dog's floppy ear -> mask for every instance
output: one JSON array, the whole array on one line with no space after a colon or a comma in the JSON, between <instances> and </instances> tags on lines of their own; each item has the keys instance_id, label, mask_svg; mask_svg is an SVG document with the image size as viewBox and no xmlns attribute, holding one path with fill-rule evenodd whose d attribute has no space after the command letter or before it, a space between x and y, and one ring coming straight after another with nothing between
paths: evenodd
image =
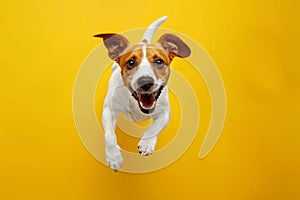
<instances>
[{"instance_id":1,"label":"dog's floppy ear","mask_svg":"<svg viewBox=\"0 0 300 200\"><path fill-rule=\"evenodd\" d=\"M158 41L165 50L168 51L169 57L172 59L176 56L183 58L184 58L188 57L191 53L191 51L189 47L181 39L175 35L171 34L163 34Z\"/></svg>"},{"instance_id":2,"label":"dog's floppy ear","mask_svg":"<svg viewBox=\"0 0 300 200\"><path fill-rule=\"evenodd\" d=\"M103 38L104 42L104 44L106 47L108 51L108 54L111 59L116 60L128 45L129 41L123 36L122 35L109 33L110 34L98 34L93 36L96 37Z\"/></svg>"}]
</instances>

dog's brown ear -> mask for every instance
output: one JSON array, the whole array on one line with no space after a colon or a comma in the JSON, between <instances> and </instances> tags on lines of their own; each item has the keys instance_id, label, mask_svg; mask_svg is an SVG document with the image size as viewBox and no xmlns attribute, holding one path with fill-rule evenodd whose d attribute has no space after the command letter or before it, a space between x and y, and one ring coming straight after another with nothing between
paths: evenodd
<instances>
[{"instance_id":1,"label":"dog's brown ear","mask_svg":"<svg viewBox=\"0 0 300 200\"><path fill-rule=\"evenodd\" d=\"M191 51L189 47L181 39L175 35L171 34L163 34L158 41L164 49L168 51L169 55L170 58L172 59L176 56L183 58L184 58L188 57L191 53Z\"/></svg>"},{"instance_id":2,"label":"dog's brown ear","mask_svg":"<svg viewBox=\"0 0 300 200\"><path fill-rule=\"evenodd\" d=\"M98 34L93 36L96 37L103 38L104 42L104 44L106 47L108 51L108 54L111 59L116 60L128 45L129 41L123 36L118 34L113 34L109 33L111 34Z\"/></svg>"}]
</instances>

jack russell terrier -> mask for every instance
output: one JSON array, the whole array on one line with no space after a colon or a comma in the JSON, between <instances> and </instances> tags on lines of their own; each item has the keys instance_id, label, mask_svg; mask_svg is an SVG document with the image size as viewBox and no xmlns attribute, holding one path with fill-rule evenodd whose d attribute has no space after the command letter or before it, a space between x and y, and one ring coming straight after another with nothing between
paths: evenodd
<instances>
[{"instance_id":1,"label":"jack russell terrier","mask_svg":"<svg viewBox=\"0 0 300 200\"><path fill-rule=\"evenodd\" d=\"M160 37L157 44L151 44L152 38L157 28L168 18L165 16L152 23L147 29L140 43L136 44L130 44L128 40L123 36L119 34L98 34L93 36L103 38L104 44L108 51L108 55L114 62L112 68L113 70L103 108L102 119L102 124L105 132L106 152L106 159L108 164L113 170L117 171L123 163L123 159L121 153L121 149L117 143L117 139L115 133L116 119L119 113L123 113L130 119L134 121L144 121L150 118L154 120L142 137L138 144L138 151L143 156L147 156L152 154L155 148L158 134L165 128L169 121L170 115L170 107L169 103L167 83L170 73L170 64L174 57L186 58L190 55L191 51L189 47L178 37L172 34L165 34Z\"/></svg>"}]
</instances>

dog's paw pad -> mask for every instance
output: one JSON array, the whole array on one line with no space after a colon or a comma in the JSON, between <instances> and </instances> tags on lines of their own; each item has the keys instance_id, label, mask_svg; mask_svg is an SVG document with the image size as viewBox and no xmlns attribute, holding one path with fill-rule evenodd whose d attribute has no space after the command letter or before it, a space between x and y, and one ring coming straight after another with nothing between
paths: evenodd
<instances>
[{"instance_id":1,"label":"dog's paw pad","mask_svg":"<svg viewBox=\"0 0 300 200\"><path fill-rule=\"evenodd\" d=\"M117 146L113 146L115 147L107 147L106 150L106 159L109 167L112 169L116 172L121 166L123 162L123 160L120 150L121 149Z\"/></svg>"}]
</instances>

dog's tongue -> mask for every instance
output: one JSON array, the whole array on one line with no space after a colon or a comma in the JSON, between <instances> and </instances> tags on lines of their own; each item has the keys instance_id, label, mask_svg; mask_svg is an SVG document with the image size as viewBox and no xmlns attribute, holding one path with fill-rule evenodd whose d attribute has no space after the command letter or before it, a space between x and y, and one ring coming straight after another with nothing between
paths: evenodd
<instances>
[{"instance_id":1,"label":"dog's tongue","mask_svg":"<svg viewBox=\"0 0 300 200\"><path fill-rule=\"evenodd\" d=\"M150 109L154 106L155 100L155 98L153 94L149 94L147 93L145 94L141 94L139 100L139 102L142 107L142 108L146 109Z\"/></svg>"}]
</instances>

